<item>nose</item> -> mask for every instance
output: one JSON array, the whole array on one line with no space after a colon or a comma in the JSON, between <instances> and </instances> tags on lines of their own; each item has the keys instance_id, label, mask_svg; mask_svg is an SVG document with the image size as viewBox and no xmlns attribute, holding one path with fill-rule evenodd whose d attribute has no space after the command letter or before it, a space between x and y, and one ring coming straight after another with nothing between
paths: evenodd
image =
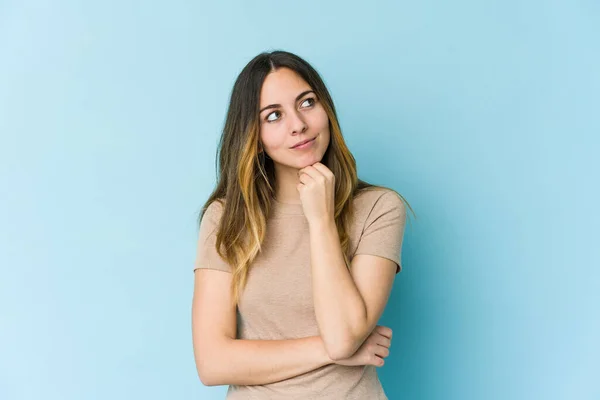
<instances>
[{"instance_id":1,"label":"nose","mask_svg":"<svg viewBox=\"0 0 600 400\"><path fill-rule=\"evenodd\" d=\"M307 125L302 118L297 112L295 112L289 115L291 115L290 121L292 130L292 134L297 134L305 132L307 129Z\"/></svg>"}]
</instances>

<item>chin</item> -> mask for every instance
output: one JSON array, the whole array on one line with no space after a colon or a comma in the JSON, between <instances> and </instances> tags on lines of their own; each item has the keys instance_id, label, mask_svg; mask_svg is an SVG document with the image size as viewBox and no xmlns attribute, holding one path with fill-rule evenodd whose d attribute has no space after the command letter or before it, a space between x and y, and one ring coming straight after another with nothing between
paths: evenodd
<instances>
[{"instance_id":1,"label":"chin","mask_svg":"<svg viewBox=\"0 0 600 400\"><path fill-rule=\"evenodd\" d=\"M309 157L307 157L302 159L298 168L303 168L314 164L321 161L323 157L322 155L313 155Z\"/></svg>"},{"instance_id":2,"label":"chin","mask_svg":"<svg viewBox=\"0 0 600 400\"><path fill-rule=\"evenodd\" d=\"M299 169L301 169L319 162L321 163L325 153L318 150L316 152L295 157L295 160L289 160L289 162L285 162L281 161L277 163L285 167L289 167Z\"/></svg>"}]
</instances>

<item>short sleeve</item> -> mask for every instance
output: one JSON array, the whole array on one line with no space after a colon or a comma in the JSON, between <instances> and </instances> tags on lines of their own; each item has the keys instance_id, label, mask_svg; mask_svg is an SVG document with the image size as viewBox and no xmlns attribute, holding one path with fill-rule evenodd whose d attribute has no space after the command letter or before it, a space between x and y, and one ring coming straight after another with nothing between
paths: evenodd
<instances>
[{"instance_id":1,"label":"short sleeve","mask_svg":"<svg viewBox=\"0 0 600 400\"><path fill-rule=\"evenodd\" d=\"M397 264L396 274L400 272L402 268L401 259L401 252L406 221L406 208L402 199L396 192L390 190L378 197L367 216L364 226L362 234L360 238L354 255L361 254L373 255L383 257L393 261Z\"/></svg>"},{"instance_id":2,"label":"short sleeve","mask_svg":"<svg viewBox=\"0 0 600 400\"><path fill-rule=\"evenodd\" d=\"M223 208L221 203L215 201L209 205L204 214L200 224L196 252L196 256L194 264L194 271L199 268L213 269L228 272L232 272L232 267L217 253L216 246L216 237Z\"/></svg>"}]
</instances>

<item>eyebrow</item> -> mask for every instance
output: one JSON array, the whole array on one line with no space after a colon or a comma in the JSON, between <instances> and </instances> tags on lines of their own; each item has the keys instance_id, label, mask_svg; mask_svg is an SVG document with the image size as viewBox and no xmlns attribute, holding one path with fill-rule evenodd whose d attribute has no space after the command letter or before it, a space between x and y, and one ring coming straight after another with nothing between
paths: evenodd
<instances>
[{"instance_id":1,"label":"eyebrow","mask_svg":"<svg viewBox=\"0 0 600 400\"><path fill-rule=\"evenodd\" d=\"M274 108L281 107L281 104L272 104L262 108L259 112L259 114L268 109ZM296 102L302 98L304 96L309 93L314 92L313 90L306 90L298 95L295 100Z\"/></svg>"}]
</instances>

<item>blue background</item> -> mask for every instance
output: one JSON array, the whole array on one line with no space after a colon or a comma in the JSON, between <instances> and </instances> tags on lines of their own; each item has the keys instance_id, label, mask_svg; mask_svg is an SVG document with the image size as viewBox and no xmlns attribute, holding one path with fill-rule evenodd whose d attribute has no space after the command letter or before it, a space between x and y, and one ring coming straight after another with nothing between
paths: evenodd
<instances>
[{"instance_id":1,"label":"blue background","mask_svg":"<svg viewBox=\"0 0 600 400\"><path fill-rule=\"evenodd\" d=\"M222 399L227 387L203 387L196 374L191 342L191 308L197 213L215 183L215 151L234 79L250 59L263 50L284 49L298 54L317 68L333 95L344 134L364 180L392 187L404 195L418 214L407 223L401 272L381 323L394 328L394 343L379 376L390 399L600 399L600 312L598 153L600 122L600 3L596 1L546 1L362 2L253 2L0 1L0 266L0 399Z\"/></svg>"}]
</instances>

